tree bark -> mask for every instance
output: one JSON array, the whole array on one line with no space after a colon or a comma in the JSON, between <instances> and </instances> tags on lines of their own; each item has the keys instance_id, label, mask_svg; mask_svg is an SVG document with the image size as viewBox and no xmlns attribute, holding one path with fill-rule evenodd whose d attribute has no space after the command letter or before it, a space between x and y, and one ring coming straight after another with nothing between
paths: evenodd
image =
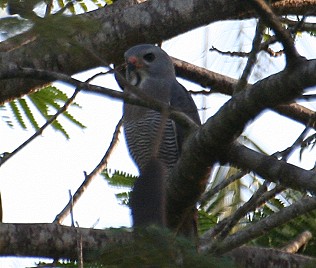
<instances>
[{"instance_id":1,"label":"tree bark","mask_svg":"<svg viewBox=\"0 0 316 268\"><path fill-rule=\"evenodd\" d=\"M107 65L111 63L122 63L123 54L126 49L138 43L157 43L193 29L214 22L236 18L255 17L254 13L251 8L242 1L234 0L185 0L170 0L166 1L152 0L143 3L126 7L119 2L104 8L77 16L68 18L53 17L42 20L27 32L10 39L0 44L0 73L11 66L27 67L62 72L69 75L95 67ZM0 86L0 104L29 93L50 81L17 79L3 80ZM274 1L275 12L287 14L289 10L297 15L304 14L315 4L316 0L302 1L284 1ZM60 26L67 34L60 36Z\"/></svg>"},{"instance_id":2,"label":"tree bark","mask_svg":"<svg viewBox=\"0 0 316 268\"><path fill-rule=\"evenodd\" d=\"M86 261L93 260L99 254L102 248L119 243L128 243L132 238L132 233L125 230L118 231L113 229L105 230L98 230L94 229L69 227L56 224L48 224L44 223L38 224L18 224L0 223L0 255L5 256L23 256L42 257L72 259L77 259L79 254L77 244L81 240L83 251L83 256Z\"/></svg>"},{"instance_id":3,"label":"tree bark","mask_svg":"<svg viewBox=\"0 0 316 268\"><path fill-rule=\"evenodd\" d=\"M295 68L288 68L281 72L260 81L249 88L233 96L231 100L224 104L217 113L189 137L183 147L182 155L173 171L172 176L168 181L167 195L168 219L170 219L170 227L175 228L180 223L183 216L198 200L206 186L209 169L214 163L219 161L223 163L228 162L244 169L254 171L269 181L277 181L286 187L304 191L316 192L316 174L312 171L307 171L284 162L279 161L273 158L269 158L253 151L233 145L246 126L250 122L264 110L290 101L302 94L303 89L316 84L316 78L313 74L316 70L316 60L307 61L299 60ZM260 162L264 159L266 166Z\"/></svg>"},{"instance_id":4,"label":"tree bark","mask_svg":"<svg viewBox=\"0 0 316 268\"><path fill-rule=\"evenodd\" d=\"M124 257L126 248L122 245L127 245L134 240L131 232L121 229L111 229L103 230L79 228L63 226L56 224L8 224L0 223L0 256L20 256L45 257L57 259L77 259L79 254L78 249L78 241L82 246L82 251L84 263L95 260L99 255L103 253L103 249L112 247L120 243L122 246L122 257ZM240 247L223 256L233 259L234 263L242 266L253 265L249 267L258 267L263 263L268 264L264 267L277 267L274 265L289 265L285 267L303 267L307 264L312 263L315 259L305 256L290 254L280 250L249 247ZM120 265L120 259L117 259L117 265Z\"/></svg>"}]
</instances>

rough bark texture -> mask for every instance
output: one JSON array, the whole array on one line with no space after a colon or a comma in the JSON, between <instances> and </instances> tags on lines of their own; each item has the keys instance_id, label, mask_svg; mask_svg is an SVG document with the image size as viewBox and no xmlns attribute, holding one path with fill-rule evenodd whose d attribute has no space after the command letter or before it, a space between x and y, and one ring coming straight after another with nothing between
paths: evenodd
<instances>
[{"instance_id":1,"label":"rough bark texture","mask_svg":"<svg viewBox=\"0 0 316 268\"><path fill-rule=\"evenodd\" d=\"M40 256L54 258L63 258L67 259L71 258L76 259L78 258L78 241L82 244L83 252L83 256L86 261L95 259L93 258L99 254L101 249L117 243L128 243L132 237L132 233L127 231L107 230L100 230L81 228L68 227L56 224L0 224L0 255L5 256Z\"/></svg>"},{"instance_id":2,"label":"rough bark texture","mask_svg":"<svg viewBox=\"0 0 316 268\"><path fill-rule=\"evenodd\" d=\"M168 216L171 220L170 226L175 228L181 219L182 215L195 203L203 192L207 182L205 178L209 171L210 166L217 161L229 162L243 168L252 170L263 176L267 180L280 182L284 186L302 190L303 189L315 192L316 188L316 174L285 163L278 163L278 160L270 158L266 160L268 165L269 169L256 160L255 156L265 157L257 153L249 151L245 156L238 150L231 146L234 141L242 132L245 126L265 109L290 101L301 94L304 88L308 87L315 84L316 80L313 74L316 69L316 61L302 61L297 62L296 68L287 69L260 81L248 89L236 95L229 101L212 117L208 119L206 123L190 136L184 146L180 160L174 170L173 175L169 182L167 194L168 200ZM283 176L291 173L294 169L296 171L289 177Z\"/></svg>"},{"instance_id":3,"label":"rough bark texture","mask_svg":"<svg viewBox=\"0 0 316 268\"><path fill-rule=\"evenodd\" d=\"M81 228L68 227L55 224L0 224L0 256L25 256L76 259L78 258L78 243L82 243L82 253L84 262L93 261L96 257L102 253L102 249L109 249L113 246L122 245L122 256L125 254L126 247L123 247L133 240L132 232L121 230L101 230ZM225 256L233 259L235 264L241 267L261 267L260 264L265 263L264 267L304 267L304 265L312 263L315 259L303 256L288 253L273 249L269 249L249 247L242 247L234 250Z\"/></svg>"},{"instance_id":4,"label":"rough bark texture","mask_svg":"<svg viewBox=\"0 0 316 268\"><path fill-rule=\"evenodd\" d=\"M63 21L63 24L74 25L74 29L67 31L65 36L60 37L57 25L61 27L59 18L52 18L49 22L41 21L47 34L43 34L43 29L35 26L32 31L10 39L0 45L0 72L13 65L57 71L69 74L73 74L91 68L112 63L122 63L123 52L128 48L139 43L158 43L190 30L216 21L248 17L254 14L248 5L242 4L237 0L232 1L226 0L189 0L165 1L153 0L144 3L127 7L122 6L120 2L92 12L76 16L76 21L72 18ZM11 79L2 82L0 86L0 104L29 93L36 88L44 85L46 81L18 79ZM309 1L275 1L276 10L287 14L288 9L296 14L305 14L306 10L310 11L310 7L316 2L311 0Z\"/></svg>"},{"instance_id":5,"label":"rough bark texture","mask_svg":"<svg viewBox=\"0 0 316 268\"><path fill-rule=\"evenodd\" d=\"M300 255L291 254L283 252L279 250L265 248L247 247L242 247L234 250L228 255L233 257L234 261L238 267L249 268L255 267L274 268L281 268L285 267L289 268L312 267L315 265L315 259Z\"/></svg>"}]
</instances>

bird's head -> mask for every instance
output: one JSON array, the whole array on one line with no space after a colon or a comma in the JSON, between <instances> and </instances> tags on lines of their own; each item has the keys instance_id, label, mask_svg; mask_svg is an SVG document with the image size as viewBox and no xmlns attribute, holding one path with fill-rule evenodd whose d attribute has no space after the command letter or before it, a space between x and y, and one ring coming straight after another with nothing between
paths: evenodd
<instances>
[{"instance_id":1,"label":"bird's head","mask_svg":"<svg viewBox=\"0 0 316 268\"><path fill-rule=\"evenodd\" d=\"M148 44L141 44L133 47L126 51L124 55L127 66L126 79L133 85L137 86L149 77L156 79L164 79L172 77L175 78L175 73L173 64L170 58L167 53L160 48L156 46Z\"/></svg>"}]
</instances>

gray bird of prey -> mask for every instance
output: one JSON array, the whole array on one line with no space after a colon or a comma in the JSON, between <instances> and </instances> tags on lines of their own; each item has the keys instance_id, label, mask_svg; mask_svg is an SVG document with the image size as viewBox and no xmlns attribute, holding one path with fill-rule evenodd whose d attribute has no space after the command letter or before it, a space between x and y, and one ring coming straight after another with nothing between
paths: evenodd
<instances>
[{"instance_id":1,"label":"gray bird of prey","mask_svg":"<svg viewBox=\"0 0 316 268\"><path fill-rule=\"evenodd\" d=\"M164 180L176 163L179 158L186 131L183 127L169 118L164 118L159 112L139 106L124 103L123 113L124 115L124 130L128 148L131 155L139 169L140 177L135 183L131 199L131 204L134 226L145 226L151 224L165 225L164 196L165 185ZM171 59L166 52L156 46L148 44L143 44L132 47L125 52L125 60L127 64L126 79L132 86L135 86L143 92L154 99L164 102L176 109L183 112L199 125L200 120L195 103L190 95L187 91L176 79L175 70ZM124 90L130 92L127 86ZM158 143L159 146L154 146Z\"/></svg>"}]
</instances>

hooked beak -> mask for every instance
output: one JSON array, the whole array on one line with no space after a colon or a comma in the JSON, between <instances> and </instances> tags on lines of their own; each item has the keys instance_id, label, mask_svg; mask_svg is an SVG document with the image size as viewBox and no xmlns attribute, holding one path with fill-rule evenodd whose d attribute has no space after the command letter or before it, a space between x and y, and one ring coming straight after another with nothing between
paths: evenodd
<instances>
[{"instance_id":1,"label":"hooked beak","mask_svg":"<svg viewBox=\"0 0 316 268\"><path fill-rule=\"evenodd\" d=\"M140 77L138 71L137 73L137 69L142 67L142 65L138 60L138 58L134 56L130 56L130 57L126 59L127 66L126 73L127 79L131 84L135 86L139 84L140 82Z\"/></svg>"},{"instance_id":2,"label":"hooked beak","mask_svg":"<svg viewBox=\"0 0 316 268\"><path fill-rule=\"evenodd\" d=\"M130 73L134 71L135 71L136 67L136 65L130 62L127 62L127 72Z\"/></svg>"}]
</instances>

